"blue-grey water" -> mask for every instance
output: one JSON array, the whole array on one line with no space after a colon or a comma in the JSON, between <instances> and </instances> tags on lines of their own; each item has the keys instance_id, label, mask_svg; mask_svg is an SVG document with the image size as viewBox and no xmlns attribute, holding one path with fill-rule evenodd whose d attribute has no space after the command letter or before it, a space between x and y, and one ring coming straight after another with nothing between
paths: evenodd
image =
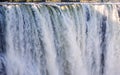
<instances>
[{"instance_id":1,"label":"blue-grey water","mask_svg":"<svg viewBox=\"0 0 120 75\"><path fill-rule=\"evenodd\" d=\"M118 4L108 4L104 5L100 4L101 5L93 4L77 4L57 5L53 4L48 5L40 4L27 4L29 5L23 4L2 4L4 5L0 5L0 75L120 75L120 5Z\"/></svg>"}]
</instances>

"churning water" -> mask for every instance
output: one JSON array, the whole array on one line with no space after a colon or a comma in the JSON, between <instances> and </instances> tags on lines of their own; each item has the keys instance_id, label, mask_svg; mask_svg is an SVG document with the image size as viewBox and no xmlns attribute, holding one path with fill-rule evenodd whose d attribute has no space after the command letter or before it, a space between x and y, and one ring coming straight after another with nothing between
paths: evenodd
<instances>
[{"instance_id":1,"label":"churning water","mask_svg":"<svg viewBox=\"0 0 120 75\"><path fill-rule=\"evenodd\" d=\"M0 8L0 75L120 75L120 5L118 4L114 5L110 4L106 5L86 4L54 5L44 5L38 4L24 5L26 4L21 5L19 4L9 5L5 4L7 5L1 5Z\"/></svg>"}]
</instances>

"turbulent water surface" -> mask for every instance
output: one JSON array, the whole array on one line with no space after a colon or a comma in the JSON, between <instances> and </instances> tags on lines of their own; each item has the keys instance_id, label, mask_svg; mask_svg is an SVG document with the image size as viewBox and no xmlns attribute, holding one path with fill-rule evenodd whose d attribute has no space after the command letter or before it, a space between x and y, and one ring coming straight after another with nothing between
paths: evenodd
<instances>
[{"instance_id":1,"label":"turbulent water surface","mask_svg":"<svg viewBox=\"0 0 120 75\"><path fill-rule=\"evenodd\" d=\"M116 5L109 4L105 5L87 4L62 5L44 5L38 4L24 5L17 4L13 5L9 4L11 5L1 5L0 8L0 75L120 75L120 17L120 5L116 4Z\"/></svg>"}]
</instances>

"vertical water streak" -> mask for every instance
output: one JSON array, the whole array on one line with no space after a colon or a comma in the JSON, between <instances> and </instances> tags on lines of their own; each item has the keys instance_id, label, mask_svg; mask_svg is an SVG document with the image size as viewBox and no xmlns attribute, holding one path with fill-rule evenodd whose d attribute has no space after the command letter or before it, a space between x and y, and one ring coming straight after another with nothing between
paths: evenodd
<instances>
[{"instance_id":1,"label":"vertical water streak","mask_svg":"<svg viewBox=\"0 0 120 75\"><path fill-rule=\"evenodd\" d=\"M106 71L105 75L119 75L120 71L119 72L120 66L119 61L120 63L119 59L120 61L120 49L119 51L120 48L119 43L120 45L119 39L120 41L119 36L120 26L119 28L120 24L119 26L120 23L119 18L118 8L119 10L119 5L112 5L110 6L109 7L108 22L109 26L108 24L107 35L108 35L107 38L108 42L107 43L107 47L106 47L108 51L107 50L106 59L107 57L106 62L106 67L105 71Z\"/></svg>"},{"instance_id":2,"label":"vertical water streak","mask_svg":"<svg viewBox=\"0 0 120 75\"><path fill-rule=\"evenodd\" d=\"M6 33L6 29L5 16L5 8L2 6L0 6L0 75L6 75L6 56L5 58L6 52L6 42L5 37Z\"/></svg>"}]
</instances>

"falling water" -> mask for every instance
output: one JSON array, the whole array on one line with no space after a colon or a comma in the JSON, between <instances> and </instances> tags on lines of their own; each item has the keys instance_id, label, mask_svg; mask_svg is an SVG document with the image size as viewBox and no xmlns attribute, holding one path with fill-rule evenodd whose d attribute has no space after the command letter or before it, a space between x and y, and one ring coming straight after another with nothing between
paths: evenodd
<instances>
[{"instance_id":1,"label":"falling water","mask_svg":"<svg viewBox=\"0 0 120 75\"><path fill-rule=\"evenodd\" d=\"M120 75L120 17L120 5L118 4L114 5L110 4L105 5L89 4L82 4L54 5L32 4L18 4L10 5L5 4L0 6L0 75Z\"/></svg>"}]
</instances>

